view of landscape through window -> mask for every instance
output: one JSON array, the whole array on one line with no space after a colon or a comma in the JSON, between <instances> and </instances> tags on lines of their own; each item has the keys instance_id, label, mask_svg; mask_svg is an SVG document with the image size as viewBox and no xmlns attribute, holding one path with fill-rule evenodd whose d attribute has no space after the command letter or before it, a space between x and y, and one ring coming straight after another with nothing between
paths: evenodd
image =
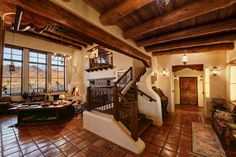
<instances>
[{"instance_id":1,"label":"view of landscape through window","mask_svg":"<svg viewBox=\"0 0 236 157\"><path fill-rule=\"evenodd\" d=\"M19 94L21 93L22 83L22 53L23 55L22 49L18 49L5 47L4 50L4 54L3 59L4 57L3 64L3 75L2 79L3 83L2 94L6 95L15 94ZM13 70L10 70L11 67L13 67Z\"/></svg>"},{"instance_id":2,"label":"view of landscape through window","mask_svg":"<svg viewBox=\"0 0 236 157\"><path fill-rule=\"evenodd\" d=\"M17 95L22 94L22 91L29 93L38 93L47 92L47 83L51 82L50 86L52 91L56 92L65 90L65 56L54 55L50 57L51 63L48 62L48 57L46 52L36 50L32 50L24 48L13 46L8 46L4 48L3 61L2 89L2 95ZM22 83L28 84L28 89L22 89ZM51 67L51 71L47 71L47 66ZM49 81L47 78L49 74L51 76ZM26 69L26 71L23 71L23 64ZM22 82L26 80L29 82Z\"/></svg>"},{"instance_id":3,"label":"view of landscape through window","mask_svg":"<svg viewBox=\"0 0 236 157\"><path fill-rule=\"evenodd\" d=\"M65 89L65 57L61 56L52 56L52 64L51 62L52 66L52 90L55 91L64 91Z\"/></svg>"},{"instance_id":4,"label":"view of landscape through window","mask_svg":"<svg viewBox=\"0 0 236 157\"><path fill-rule=\"evenodd\" d=\"M38 93L42 92L46 92L46 71L47 55L42 53L33 52L29 52L29 91L30 93L34 92Z\"/></svg>"}]
</instances>

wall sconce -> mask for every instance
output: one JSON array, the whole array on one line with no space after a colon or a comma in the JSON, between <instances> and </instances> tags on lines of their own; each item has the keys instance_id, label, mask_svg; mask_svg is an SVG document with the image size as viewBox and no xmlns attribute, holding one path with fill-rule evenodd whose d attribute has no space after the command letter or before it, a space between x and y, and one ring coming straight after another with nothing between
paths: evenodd
<instances>
[{"instance_id":1,"label":"wall sconce","mask_svg":"<svg viewBox=\"0 0 236 157\"><path fill-rule=\"evenodd\" d=\"M174 79L174 80L178 80L178 78L175 74Z\"/></svg>"},{"instance_id":2,"label":"wall sconce","mask_svg":"<svg viewBox=\"0 0 236 157\"><path fill-rule=\"evenodd\" d=\"M163 68L162 73L163 76L167 76L168 72L165 68Z\"/></svg>"},{"instance_id":3,"label":"wall sconce","mask_svg":"<svg viewBox=\"0 0 236 157\"><path fill-rule=\"evenodd\" d=\"M86 59L90 58L89 57L89 55L87 51L84 57Z\"/></svg>"},{"instance_id":4,"label":"wall sconce","mask_svg":"<svg viewBox=\"0 0 236 157\"><path fill-rule=\"evenodd\" d=\"M219 71L219 67L218 69L215 65L211 70L211 74L214 76L218 75L220 70Z\"/></svg>"},{"instance_id":5,"label":"wall sconce","mask_svg":"<svg viewBox=\"0 0 236 157\"><path fill-rule=\"evenodd\" d=\"M203 81L203 76L201 74L200 79L200 81Z\"/></svg>"},{"instance_id":6,"label":"wall sconce","mask_svg":"<svg viewBox=\"0 0 236 157\"><path fill-rule=\"evenodd\" d=\"M184 65L187 64L188 60L188 57L185 53L182 57L182 62Z\"/></svg>"}]
</instances>

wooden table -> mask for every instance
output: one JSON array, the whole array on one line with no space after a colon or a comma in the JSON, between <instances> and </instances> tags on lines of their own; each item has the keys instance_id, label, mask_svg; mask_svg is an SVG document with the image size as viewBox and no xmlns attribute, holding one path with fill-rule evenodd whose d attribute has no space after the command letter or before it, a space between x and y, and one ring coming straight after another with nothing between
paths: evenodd
<instances>
[{"instance_id":1,"label":"wooden table","mask_svg":"<svg viewBox=\"0 0 236 157\"><path fill-rule=\"evenodd\" d=\"M73 107L71 102L63 102L65 103L60 103L56 105L54 104L46 106L41 106L46 104L44 103L41 105L20 105L17 107L16 107L9 109L17 112L17 122L16 126L17 126L23 123L31 122L50 121L61 122L66 120L74 116L74 107Z\"/></svg>"}]
</instances>

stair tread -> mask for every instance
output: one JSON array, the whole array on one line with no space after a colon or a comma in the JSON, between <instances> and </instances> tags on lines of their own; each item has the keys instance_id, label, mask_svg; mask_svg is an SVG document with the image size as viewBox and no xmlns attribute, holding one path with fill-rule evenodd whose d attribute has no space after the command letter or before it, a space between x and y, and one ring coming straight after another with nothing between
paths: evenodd
<instances>
[{"instance_id":1,"label":"stair tread","mask_svg":"<svg viewBox=\"0 0 236 157\"><path fill-rule=\"evenodd\" d=\"M151 124L152 126L153 121L149 119L143 118L143 119L139 121L138 128L138 136L140 136Z\"/></svg>"},{"instance_id":2,"label":"stair tread","mask_svg":"<svg viewBox=\"0 0 236 157\"><path fill-rule=\"evenodd\" d=\"M145 118L145 114L141 113L138 113L138 121L143 120L141 119Z\"/></svg>"}]
</instances>

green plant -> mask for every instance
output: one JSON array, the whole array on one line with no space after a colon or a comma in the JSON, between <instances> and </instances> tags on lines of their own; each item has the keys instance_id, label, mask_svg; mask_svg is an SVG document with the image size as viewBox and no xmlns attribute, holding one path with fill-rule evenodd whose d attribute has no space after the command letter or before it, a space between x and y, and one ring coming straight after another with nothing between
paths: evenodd
<instances>
[{"instance_id":1,"label":"green plant","mask_svg":"<svg viewBox=\"0 0 236 157\"><path fill-rule=\"evenodd\" d=\"M7 94L7 88L5 84L2 88L2 92L4 92L4 94Z\"/></svg>"},{"instance_id":2,"label":"green plant","mask_svg":"<svg viewBox=\"0 0 236 157\"><path fill-rule=\"evenodd\" d=\"M26 92L25 91L22 95L23 100L24 99L27 99L29 96L30 95Z\"/></svg>"}]
</instances>

